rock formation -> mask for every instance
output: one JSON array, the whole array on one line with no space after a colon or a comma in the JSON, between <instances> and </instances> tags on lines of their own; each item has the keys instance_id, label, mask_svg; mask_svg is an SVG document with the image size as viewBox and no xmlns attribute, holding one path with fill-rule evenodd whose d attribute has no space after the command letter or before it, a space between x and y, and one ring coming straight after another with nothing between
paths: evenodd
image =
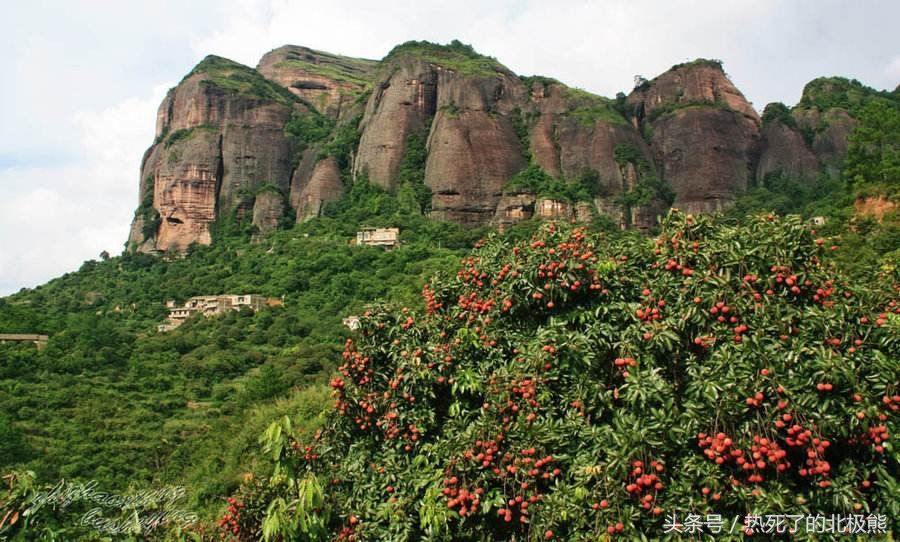
<instances>
[{"instance_id":1,"label":"rock formation","mask_svg":"<svg viewBox=\"0 0 900 542\"><path fill-rule=\"evenodd\" d=\"M371 182L390 190L395 188L395 181L409 136L424 131L435 111L437 77L436 68L417 58L406 58L391 62L390 67L375 84L360 126L361 137L354 167L354 176L366 175Z\"/></svg>"},{"instance_id":2,"label":"rock formation","mask_svg":"<svg viewBox=\"0 0 900 542\"><path fill-rule=\"evenodd\" d=\"M767 108L764 122L715 61L703 60L678 65L649 81L641 81L627 97L603 98L544 77L518 77L500 63L456 41L447 46L408 41L377 62L287 45L266 53L254 69L217 57L207 57L166 95L157 115L156 140L146 153L141 168L140 202L129 236L129 249L145 252L184 251L191 243L211 243L211 224L252 221L260 236L278 227L287 212L302 221L320 215L325 204L341 199L347 183L368 181L393 192L403 183L420 183L431 190L430 216L474 226L490 223L502 228L533 216L585 220L602 213L624 228L651 228L670 204L689 212L715 212L727 208L742 191L776 173L812 181L822 174L836 174L847 152L847 139L854 128L860 93L856 82L831 77L809 83L799 104L792 109L776 103Z\"/></svg>"},{"instance_id":3,"label":"rock formation","mask_svg":"<svg viewBox=\"0 0 900 542\"><path fill-rule=\"evenodd\" d=\"M155 237L154 249L160 251L182 251L192 243L211 243L209 227L214 220L251 203L257 189L271 184L286 192L289 188L293 143L283 135L283 127L294 111L306 108L289 93L267 81L250 69L222 58L208 56L176 87L170 91L160 107L157 119L157 140L145 156L141 171L141 194L152 194L152 206L158 214L160 225ZM146 239L133 234L129 241L136 246L146 246Z\"/></svg>"},{"instance_id":4,"label":"rock formation","mask_svg":"<svg viewBox=\"0 0 900 542\"><path fill-rule=\"evenodd\" d=\"M252 224L256 227L257 233L257 238L264 236L268 232L275 230L278 226L285 213L284 196L279 192L275 190L264 190L257 194L254 202L252 220Z\"/></svg>"},{"instance_id":5,"label":"rock formation","mask_svg":"<svg viewBox=\"0 0 900 542\"><path fill-rule=\"evenodd\" d=\"M809 133L812 133L812 151L819 160L826 171L832 174L837 174L843 161L847 154L849 137L857 123L846 110L839 108L834 108L824 111L812 108L802 108L793 112L798 124Z\"/></svg>"},{"instance_id":6,"label":"rock formation","mask_svg":"<svg viewBox=\"0 0 900 542\"><path fill-rule=\"evenodd\" d=\"M794 178L813 179L820 173L820 163L808 146L801 132L796 128L796 124L792 118L782 119L777 117L764 122L762 132L762 148L759 162L756 171L757 182L764 182L767 176L780 173ZM769 104L768 109L777 104Z\"/></svg>"},{"instance_id":7,"label":"rock formation","mask_svg":"<svg viewBox=\"0 0 900 542\"><path fill-rule=\"evenodd\" d=\"M760 118L750 104L728 79L719 64L714 61L700 60L677 66L656 78L637 87L628 97L626 103L634 114L636 123L646 135L662 177L676 194L674 205L687 212L700 213L720 211L730 206L737 194L746 189L753 175L758 155Z\"/></svg>"},{"instance_id":8,"label":"rock formation","mask_svg":"<svg viewBox=\"0 0 900 542\"><path fill-rule=\"evenodd\" d=\"M658 175L649 148L638 131L609 100L567 87L556 81L536 81L531 88L531 102L539 118L530 131L530 150L536 163L552 176L575 180L586 175L594 175L595 204L598 210L611 215L621 226L650 227L655 224L655 213L638 213L638 207L656 204L649 201L642 204L625 207L615 202L640 183ZM617 150L626 151L627 159L617 155ZM633 214L648 218L631 221Z\"/></svg>"},{"instance_id":9,"label":"rock formation","mask_svg":"<svg viewBox=\"0 0 900 542\"><path fill-rule=\"evenodd\" d=\"M375 61L345 57L298 46L286 45L265 54L260 60L256 69L262 76L284 87L323 114L335 119L340 117L369 83L377 64Z\"/></svg>"},{"instance_id":10,"label":"rock formation","mask_svg":"<svg viewBox=\"0 0 900 542\"><path fill-rule=\"evenodd\" d=\"M524 220L530 219L534 216L535 208L535 196L532 194L508 194L501 197L498 203L492 223L502 232L508 227Z\"/></svg>"},{"instance_id":11,"label":"rock formation","mask_svg":"<svg viewBox=\"0 0 900 542\"><path fill-rule=\"evenodd\" d=\"M495 213L505 183L526 165L521 142L515 130L510 114L525 91L521 81L509 72L499 69L489 73L467 76L448 70L440 70L438 78L437 113L433 121L427 145L428 155L425 172L425 183L432 191L432 214L435 218L474 225L487 223Z\"/></svg>"},{"instance_id":12,"label":"rock formation","mask_svg":"<svg viewBox=\"0 0 900 542\"><path fill-rule=\"evenodd\" d=\"M340 170L336 161L332 156L317 162L307 180L299 183L297 200L295 204L297 221L301 221L319 215L325 203L337 201L343 195L344 187L341 178Z\"/></svg>"}]
</instances>

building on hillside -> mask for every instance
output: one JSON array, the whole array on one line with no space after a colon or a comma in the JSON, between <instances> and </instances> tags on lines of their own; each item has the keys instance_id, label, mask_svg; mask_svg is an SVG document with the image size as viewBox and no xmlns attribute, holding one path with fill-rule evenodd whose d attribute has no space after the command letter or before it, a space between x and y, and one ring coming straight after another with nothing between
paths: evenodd
<instances>
[{"instance_id":1,"label":"building on hillside","mask_svg":"<svg viewBox=\"0 0 900 542\"><path fill-rule=\"evenodd\" d=\"M49 339L49 335L35 334L8 334L0 333L0 344L11 342L31 342L36 346L38 350L42 349Z\"/></svg>"},{"instance_id":2,"label":"building on hillside","mask_svg":"<svg viewBox=\"0 0 900 542\"><path fill-rule=\"evenodd\" d=\"M396 247L399 243L399 228L382 228L364 227L357 232L356 245L382 246L387 248Z\"/></svg>"},{"instance_id":3,"label":"building on hillside","mask_svg":"<svg viewBox=\"0 0 900 542\"><path fill-rule=\"evenodd\" d=\"M568 202L546 198L542 198L538 200L536 208L536 213L539 217L546 218L569 218L571 214L571 206Z\"/></svg>"},{"instance_id":4,"label":"building on hillside","mask_svg":"<svg viewBox=\"0 0 900 542\"><path fill-rule=\"evenodd\" d=\"M254 294L224 294L209 296L197 296L189 298L183 305L179 306L172 300L165 302L169 312L167 323L156 326L159 332L165 332L176 328L183 324L187 319L195 315L200 314L206 317L214 316L226 313L231 310L240 310L245 307L257 312L260 308L279 306L283 305L283 299L277 298L268 298Z\"/></svg>"}]
</instances>

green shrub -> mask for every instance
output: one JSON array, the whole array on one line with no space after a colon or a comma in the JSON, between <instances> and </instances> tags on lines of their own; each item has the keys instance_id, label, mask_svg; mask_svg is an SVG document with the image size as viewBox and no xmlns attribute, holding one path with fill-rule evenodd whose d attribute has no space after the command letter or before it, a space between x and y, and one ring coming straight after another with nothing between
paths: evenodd
<instances>
[{"instance_id":1,"label":"green shrub","mask_svg":"<svg viewBox=\"0 0 900 542\"><path fill-rule=\"evenodd\" d=\"M801 98L796 107L801 108L811 108L826 111L833 108L839 108L847 110L854 117L860 114L863 108L873 99L882 99L890 101L896 101L898 96L888 91L879 91L864 85L857 80L840 77L822 77L809 82L805 87Z\"/></svg>"},{"instance_id":2,"label":"green shrub","mask_svg":"<svg viewBox=\"0 0 900 542\"><path fill-rule=\"evenodd\" d=\"M798 128L796 121L791 114L791 110L784 104L780 102L774 102L767 105L764 110L762 117L762 122L766 124L777 121L792 129L797 130Z\"/></svg>"},{"instance_id":3,"label":"green shrub","mask_svg":"<svg viewBox=\"0 0 900 542\"><path fill-rule=\"evenodd\" d=\"M845 276L799 218L747 217L741 226L673 212L665 222L658 244L628 237L617 240L560 224L545 225L530 241L512 243L496 236L464 259L458 272L443 274L428 284L419 309L372 306L345 347L339 371L331 381L336 403L320 434L299 433L283 421L272 423L262 439L263 450L277 461L267 490L276 492L264 514L252 516L271 539L350 537L359 540L604 540L610 527L630 540L662 538L666 515L827 514L881 513L896 531L898 455L881 431L896 434L900 345L892 274L862 284ZM295 497L315 487L314 506ZM310 513L317 509L315 524L292 520ZM550 277L547 262L567 271Z\"/></svg>"},{"instance_id":4,"label":"green shrub","mask_svg":"<svg viewBox=\"0 0 900 542\"><path fill-rule=\"evenodd\" d=\"M143 223L141 232L144 239L148 239L155 238L161 224L161 217L158 211L154 206L153 201L155 190L155 178L149 175L144 182L144 192L140 203L135 213L135 217L142 217Z\"/></svg>"},{"instance_id":5,"label":"green shrub","mask_svg":"<svg viewBox=\"0 0 900 542\"><path fill-rule=\"evenodd\" d=\"M596 172L588 170L584 172L579 176L573 179L558 179L551 176L536 164L531 164L511 178L503 187L503 193L508 194L515 194L530 193L538 197L571 202L584 201L589 201L596 195L599 184L599 179Z\"/></svg>"},{"instance_id":6,"label":"green shrub","mask_svg":"<svg viewBox=\"0 0 900 542\"><path fill-rule=\"evenodd\" d=\"M564 94L569 101L570 109L564 114L575 120L584 127L594 127L597 122L605 122L615 124L624 125L628 123L626 119L616 107L615 102L607 98L601 97L577 88L565 87Z\"/></svg>"},{"instance_id":7,"label":"green shrub","mask_svg":"<svg viewBox=\"0 0 900 542\"><path fill-rule=\"evenodd\" d=\"M900 141L900 101L891 102L883 100L873 100L859 111L859 124L849 138L847 158L845 162L844 177L852 184L861 189L867 186L881 186L883 194L888 197L893 197L900 193Z\"/></svg>"},{"instance_id":8,"label":"green shrub","mask_svg":"<svg viewBox=\"0 0 900 542\"><path fill-rule=\"evenodd\" d=\"M330 134L334 126L333 121L311 109L303 111L297 111L293 113L291 118L284 126L284 133L296 144L298 151L302 153L308 146L324 139Z\"/></svg>"},{"instance_id":9,"label":"green shrub","mask_svg":"<svg viewBox=\"0 0 900 542\"><path fill-rule=\"evenodd\" d=\"M427 137L430 129L427 125L424 129L407 137L404 154L399 166L397 177L398 186L410 191L420 212L426 212L430 210L432 193L425 183L425 169L427 158Z\"/></svg>"},{"instance_id":10,"label":"green shrub","mask_svg":"<svg viewBox=\"0 0 900 542\"><path fill-rule=\"evenodd\" d=\"M211 86L232 93L255 99L271 100L291 107L300 100L286 88L268 80L251 68L225 58L209 55L202 60L183 80L202 73L207 77L199 82L203 86Z\"/></svg>"},{"instance_id":11,"label":"green shrub","mask_svg":"<svg viewBox=\"0 0 900 542\"><path fill-rule=\"evenodd\" d=\"M319 154L319 159L330 156L335 158L342 172L348 173L351 166L350 157L354 149L357 147L361 134L358 128L362 116L361 114L338 125L329 139L324 145Z\"/></svg>"},{"instance_id":12,"label":"green shrub","mask_svg":"<svg viewBox=\"0 0 900 542\"><path fill-rule=\"evenodd\" d=\"M469 44L464 44L457 40L453 40L450 44L443 45L425 41L409 41L393 48L383 60L386 65L392 60L401 58L405 56L412 56L433 64L455 71L463 75L478 76L489 76L506 70L496 59L479 54Z\"/></svg>"}]
</instances>

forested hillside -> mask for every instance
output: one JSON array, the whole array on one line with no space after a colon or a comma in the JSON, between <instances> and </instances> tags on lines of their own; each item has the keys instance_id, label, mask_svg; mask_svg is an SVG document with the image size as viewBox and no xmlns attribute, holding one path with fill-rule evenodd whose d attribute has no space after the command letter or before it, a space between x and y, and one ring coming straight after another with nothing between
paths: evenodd
<instances>
[{"instance_id":1,"label":"forested hillside","mask_svg":"<svg viewBox=\"0 0 900 542\"><path fill-rule=\"evenodd\" d=\"M242 474L253 469L257 436L275 415L306 413L311 424L328 396L323 385L335 365L346 330L340 320L378 299L412 302L429 275L452 266L482 233L399 212L396 199L364 184L327 217L269 236L263 243L251 244L250 232L234 227L217 233L217 242L211 247L196 247L186 258L170 260L138 254L86 262L81 269L34 289L0 300L0 329L4 332L37 332L51 335L47 346L38 352L33 345L0 344L0 472L17 466L35 470L40 480L96 479L104 489L118 490L155 483L178 483L189 487L193 506L207 506L238 483ZM166 316L165 300L220 293L252 293L285 298L283 307L233 313L213 319L195 318L173 331L157 334L156 327ZM393 250L347 244L364 220L365 224L401 226L403 245Z\"/></svg>"}]
</instances>

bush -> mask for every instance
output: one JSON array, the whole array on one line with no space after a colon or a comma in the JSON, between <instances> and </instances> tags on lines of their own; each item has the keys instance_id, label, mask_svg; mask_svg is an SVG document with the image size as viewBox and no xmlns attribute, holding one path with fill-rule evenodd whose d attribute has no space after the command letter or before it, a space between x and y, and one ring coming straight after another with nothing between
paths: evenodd
<instances>
[{"instance_id":1,"label":"bush","mask_svg":"<svg viewBox=\"0 0 900 542\"><path fill-rule=\"evenodd\" d=\"M147 177L145 181L145 187L141 202L135 212L135 216L142 218L143 222L141 232L144 239L149 239L155 237L158 233L161 222L161 218L160 214L153 204L155 185L155 179L152 177Z\"/></svg>"},{"instance_id":2,"label":"bush","mask_svg":"<svg viewBox=\"0 0 900 542\"><path fill-rule=\"evenodd\" d=\"M844 175L847 181L861 189L867 185L880 187L881 194L891 198L900 192L900 117L900 102L893 102L874 100L864 107L860 113L859 124L848 140L848 154L845 162Z\"/></svg>"},{"instance_id":3,"label":"bush","mask_svg":"<svg viewBox=\"0 0 900 542\"><path fill-rule=\"evenodd\" d=\"M409 41L393 48L383 60L385 62L406 56L411 56L419 58L425 61L457 72L463 75L476 76L490 76L497 72L505 71L504 67L495 59L477 53L471 45L466 44L454 39L450 44L443 45L425 41Z\"/></svg>"},{"instance_id":4,"label":"bush","mask_svg":"<svg viewBox=\"0 0 900 542\"><path fill-rule=\"evenodd\" d=\"M596 172L587 170L581 175L574 179L560 179L552 177L536 164L531 164L517 174L504 185L503 190L504 194L516 194L527 193L534 194L539 197L571 202L591 200L596 194L599 186L599 179Z\"/></svg>"},{"instance_id":5,"label":"bush","mask_svg":"<svg viewBox=\"0 0 900 542\"><path fill-rule=\"evenodd\" d=\"M303 151L311 144L325 139L330 133L333 127L333 122L328 118L323 115L316 113L313 109L301 112L295 112L289 121L284 125L284 133L295 142L299 152Z\"/></svg>"},{"instance_id":6,"label":"bush","mask_svg":"<svg viewBox=\"0 0 900 542\"><path fill-rule=\"evenodd\" d=\"M796 130L798 129L796 121L792 115L790 109L784 104L780 102L773 102L766 106L762 116L762 122L766 124L777 121L792 129Z\"/></svg>"},{"instance_id":7,"label":"bush","mask_svg":"<svg viewBox=\"0 0 900 542\"><path fill-rule=\"evenodd\" d=\"M330 139L324 146L319 155L320 159L328 156L333 157L337 160L339 168L346 174L351 166L350 157L357 145L361 136L358 126L363 115L359 115L339 125L334 132Z\"/></svg>"},{"instance_id":8,"label":"bush","mask_svg":"<svg viewBox=\"0 0 900 542\"><path fill-rule=\"evenodd\" d=\"M798 217L753 216L737 226L671 212L655 244L631 236L618 241L562 225L545 225L529 242L511 243L495 237L463 260L459 273L434 279L423 291L424 311L375 306L365 313L360 330L346 342L340 373L331 382L336 406L320 435L297 435L284 421L271 425L264 438L265 451L278 461L269 489L278 489L260 528L269 538L371 540L598 540L610 532L630 539L662 537L664 514L720 514L728 519L746 514L884 514L893 530L900 515L897 451L892 444L900 410L900 319L895 290L897 271L866 284L853 283L830 261L828 247L814 237Z\"/></svg>"},{"instance_id":9,"label":"bush","mask_svg":"<svg viewBox=\"0 0 900 542\"><path fill-rule=\"evenodd\" d=\"M401 189L411 192L417 208L416 212L428 211L431 207L432 192L425 183L425 169L427 157L427 144L428 126L420 132L408 136L404 154L400 164L397 176L397 182Z\"/></svg>"}]
</instances>

